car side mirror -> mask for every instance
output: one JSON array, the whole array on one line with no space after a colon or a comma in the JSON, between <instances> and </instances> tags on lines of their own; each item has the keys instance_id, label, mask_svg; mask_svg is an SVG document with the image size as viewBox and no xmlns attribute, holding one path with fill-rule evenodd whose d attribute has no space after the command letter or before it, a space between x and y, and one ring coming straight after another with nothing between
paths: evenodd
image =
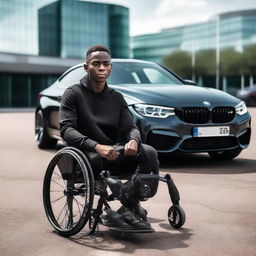
<instances>
[{"instance_id":1,"label":"car side mirror","mask_svg":"<svg viewBox=\"0 0 256 256\"><path fill-rule=\"evenodd\" d=\"M196 85L196 82L192 81L194 80L185 79L184 82L185 80L185 84L190 85Z\"/></svg>"}]
</instances>

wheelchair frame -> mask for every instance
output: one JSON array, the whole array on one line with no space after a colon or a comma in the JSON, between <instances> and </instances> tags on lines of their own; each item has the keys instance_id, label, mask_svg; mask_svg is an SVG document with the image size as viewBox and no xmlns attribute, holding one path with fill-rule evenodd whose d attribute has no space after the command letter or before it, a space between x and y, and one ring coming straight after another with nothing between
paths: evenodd
<instances>
[{"instance_id":1,"label":"wheelchair frame","mask_svg":"<svg viewBox=\"0 0 256 256\"><path fill-rule=\"evenodd\" d=\"M108 171L101 172L101 179L95 181L91 165L86 155L76 148L72 147L65 147L58 151L49 163L45 174L43 186L43 202L46 215L50 223L59 234L66 237L74 235L81 231L86 226L86 233L92 235L101 221L101 216L103 212L103 206L106 210L111 208L108 202L118 199L112 193L108 193L107 189L109 186L111 191L111 182L117 179L116 176L111 177ZM180 198L178 190L173 181L170 174L163 176L156 174L138 174L144 179L157 179L167 184L172 204L168 211L168 219L171 226L178 229L184 225L186 217L184 211L179 204ZM93 208L94 195L100 196L96 208ZM128 177L120 176L119 178L123 179ZM129 232L140 232L135 230Z\"/></svg>"}]
</instances>

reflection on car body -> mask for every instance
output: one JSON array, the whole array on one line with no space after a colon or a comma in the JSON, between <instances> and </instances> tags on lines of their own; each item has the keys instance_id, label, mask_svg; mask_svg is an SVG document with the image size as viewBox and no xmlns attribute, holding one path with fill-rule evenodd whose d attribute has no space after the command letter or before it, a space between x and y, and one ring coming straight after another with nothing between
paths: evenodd
<instances>
[{"instance_id":1,"label":"reflection on car body","mask_svg":"<svg viewBox=\"0 0 256 256\"><path fill-rule=\"evenodd\" d=\"M215 159L231 159L237 156L241 150L249 146L251 129L250 126L250 115L247 110L245 103L239 99L219 90L189 85L182 79L172 72L152 62L133 60L113 59L113 69L108 81L110 87L122 93L129 106L129 109L137 125L140 130L143 142L147 143L156 148L158 152L167 153L176 151L191 152L208 152L211 157ZM76 83L85 75L82 63L71 68L67 71L51 86L40 93L35 118L35 135L37 144L41 148L47 148L54 147L60 138L59 129L58 111L60 98L66 88Z\"/></svg>"}]
</instances>

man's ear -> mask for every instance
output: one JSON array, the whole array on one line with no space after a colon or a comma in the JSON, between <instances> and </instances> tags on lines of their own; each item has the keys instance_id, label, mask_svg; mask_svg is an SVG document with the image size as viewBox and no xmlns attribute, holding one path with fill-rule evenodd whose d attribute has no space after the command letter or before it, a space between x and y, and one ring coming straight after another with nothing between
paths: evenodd
<instances>
[{"instance_id":1,"label":"man's ear","mask_svg":"<svg viewBox=\"0 0 256 256\"><path fill-rule=\"evenodd\" d=\"M88 66L85 62L84 67L84 69L87 73L88 71Z\"/></svg>"}]
</instances>

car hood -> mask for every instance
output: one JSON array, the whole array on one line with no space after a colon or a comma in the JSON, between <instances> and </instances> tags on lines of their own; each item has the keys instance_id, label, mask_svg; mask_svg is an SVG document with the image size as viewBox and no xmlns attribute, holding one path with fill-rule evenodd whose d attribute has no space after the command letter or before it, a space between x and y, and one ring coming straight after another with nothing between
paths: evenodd
<instances>
[{"instance_id":1,"label":"car hood","mask_svg":"<svg viewBox=\"0 0 256 256\"><path fill-rule=\"evenodd\" d=\"M228 94L222 91L210 88L201 87L188 85L169 85L154 85L150 84L146 85L144 84L142 85L110 85L110 87L118 91L123 94L129 106L130 105L140 103L144 103L157 105L177 107L186 106L203 106L203 101L208 101L212 106L216 105L229 106L234 106L241 101L235 97Z\"/></svg>"}]
</instances>

